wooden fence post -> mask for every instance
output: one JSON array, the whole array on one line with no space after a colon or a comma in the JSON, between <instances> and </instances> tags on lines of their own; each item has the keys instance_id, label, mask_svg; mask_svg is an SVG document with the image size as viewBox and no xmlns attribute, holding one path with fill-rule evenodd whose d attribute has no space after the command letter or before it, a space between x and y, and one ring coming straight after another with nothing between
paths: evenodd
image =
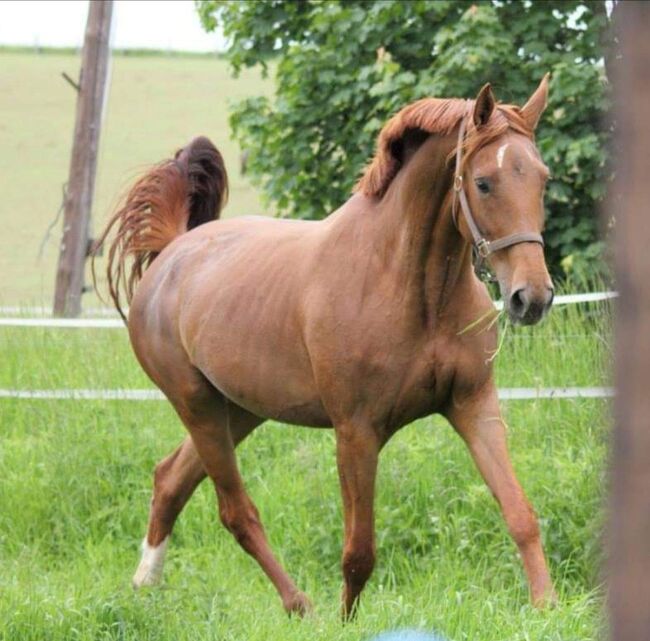
<instances>
[{"instance_id":1,"label":"wooden fence post","mask_svg":"<svg viewBox=\"0 0 650 641\"><path fill-rule=\"evenodd\" d=\"M614 90L617 145L616 184L609 199L607 215L615 219L615 262L617 286L620 292L616 324L616 376L615 425L613 440L610 509L608 532L608 578L611 638L615 641L647 641L650 637L650 36L650 2L621 2L616 7L615 18L622 56L614 63Z\"/></svg>"},{"instance_id":2,"label":"wooden fence post","mask_svg":"<svg viewBox=\"0 0 650 641\"><path fill-rule=\"evenodd\" d=\"M113 4L113 0L90 0L83 48L73 145L64 208L63 230L57 272L53 311L56 316L75 317L81 313L81 300L84 284L84 266L89 248L89 227L94 188L104 95L109 59L109 41Z\"/></svg>"}]
</instances>

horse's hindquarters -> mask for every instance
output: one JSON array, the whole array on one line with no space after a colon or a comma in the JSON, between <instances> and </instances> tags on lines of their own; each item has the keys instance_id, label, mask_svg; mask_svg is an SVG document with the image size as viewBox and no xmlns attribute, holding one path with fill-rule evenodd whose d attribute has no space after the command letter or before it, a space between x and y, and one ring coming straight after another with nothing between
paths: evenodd
<instances>
[{"instance_id":1,"label":"horse's hindquarters","mask_svg":"<svg viewBox=\"0 0 650 641\"><path fill-rule=\"evenodd\" d=\"M180 293L175 304L179 337L190 361L216 389L233 402L258 416L312 426L330 426L330 419L322 404L313 374L310 358L303 340L303 300L310 283L308 258L314 237L311 226L284 225L278 221L248 219L240 225L237 221L224 221L198 234L192 248L184 248L175 261L175 269L185 276L175 287Z\"/></svg>"}]
</instances>

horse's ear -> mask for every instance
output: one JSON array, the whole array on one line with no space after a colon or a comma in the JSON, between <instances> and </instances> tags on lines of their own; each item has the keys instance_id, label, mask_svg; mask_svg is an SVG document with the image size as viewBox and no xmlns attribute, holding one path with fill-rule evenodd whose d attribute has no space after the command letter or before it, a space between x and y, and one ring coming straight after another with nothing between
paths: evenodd
<instances>
[{"instance_id":1,"label":"horse's ear","mask_svg":"<svg viewBox=\"0 0 650 641\"><path fill-rule=\"evenodd\" d=\"M538 122L547 105L548 99L548 90L550 73L546 73L540 83L538 87L526 103L521 110L522 117L531 131L536 129Z\"/></svg>"},{"instance_id":2,"label":"horse's ear","mask_svg":"<svg viewBox=\"0 0 650 641\"><path fill-rule=\"evenodd\" d=\"M491 85L487 82L479 92L475 101L473 116L473 121L477 128L479 128L488 122L496 104L495 98L491 89Z\"/></svg>"}]
</instances>

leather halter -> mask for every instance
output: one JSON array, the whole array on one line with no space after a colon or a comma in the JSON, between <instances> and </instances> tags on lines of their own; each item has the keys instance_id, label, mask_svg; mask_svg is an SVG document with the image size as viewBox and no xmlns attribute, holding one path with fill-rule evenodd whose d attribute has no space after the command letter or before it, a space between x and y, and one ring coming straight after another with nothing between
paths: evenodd
<instances>
[{"instance_id":1,"label":"leather halter","mask_svg":"<svg viewBox=\"0 0 650 641\"><path fill-rule=\"evenodd\" d=\"M465 134L467 117L462 117L456 150L456 161L454 181L453 185L454 199L452 209L452 217L455 225L458 230L456 198L460 201L460 208L472 236L474 250L476 257L474 263L475 272L480 276L485 259L492 254L500 250L520 243L533 242L544 246L544 241L540 234L533 232L519 232L494 240L487 240L481 232L472 214L464 188L463 177L461 170L463 145Z\"/></svg>"}]
</instances>

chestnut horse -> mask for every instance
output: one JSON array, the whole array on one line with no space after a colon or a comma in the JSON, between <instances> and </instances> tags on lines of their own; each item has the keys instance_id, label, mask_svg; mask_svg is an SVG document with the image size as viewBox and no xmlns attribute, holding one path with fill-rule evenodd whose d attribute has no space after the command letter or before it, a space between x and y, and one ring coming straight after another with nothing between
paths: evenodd
<instances>
[{"instance_id":1,"label":"chestnut horse","mask_svg":"<svg viewBox=\"0 0 650 641\"><path fill-rule=\"evenodd\" d=\"M221 521L270 578L288 612L303 614L311 604L280 565L269 546L258 512L246 491L236 462L235 447L267 418L307 426L334 428L344 514L342 611L350 617L375 564L373 505L378 455L391 436L404 425L435 412L444 415L462 437L497 502L522 557L534 604L541 605L555 598L540 539L539 525L510 464L489 354L496 349L493 303L473 268L473 247L487 260L498 279L508 313L514 322L537 323L551 305L553 292L542 249L543 194L548 173L535 146L533 132L547 103L548 80L546 76L523 108L496 103L488 84L474 100L424 99L409 105L389 120L379 135L376 153L347 203L323 221L278 220L259 217L217 220L228 186L222 156L206 138L199 138L141 178L112 219L102 240L114 226L118 232L110 247L108 273L111 295L120 312L124 294L130 305L128 327L133 349L142 367L170 401L190 434L177 450L156 466L149 526L134 586L150 585L160 580L165 551L176 517L206 474L215 485Z\"/></svg>"}]
</instances>

